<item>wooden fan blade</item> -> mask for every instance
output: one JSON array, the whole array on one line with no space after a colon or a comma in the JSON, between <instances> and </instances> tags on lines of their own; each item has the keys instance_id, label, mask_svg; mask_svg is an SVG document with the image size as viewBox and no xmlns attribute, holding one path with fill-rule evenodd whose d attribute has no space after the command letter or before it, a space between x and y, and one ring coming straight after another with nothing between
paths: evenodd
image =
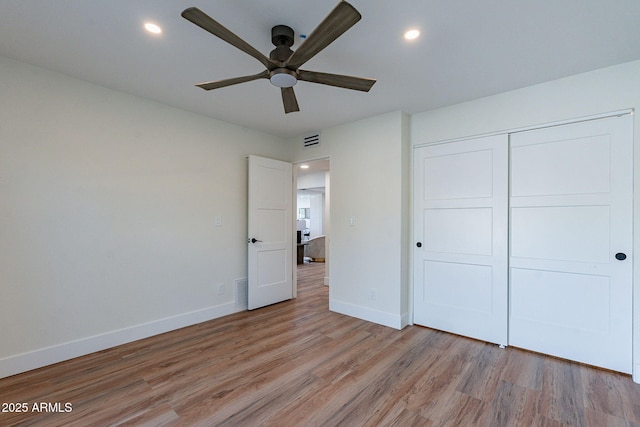
<instances>
[{"instance_id":1,"label":"wooden fan blade","mask_svg":"<svg viewBox=\"0 0 640 427\"><path fill-rule=\"evenodd\" d=\"M186 19L214 35L255 58L263 64L269 70L276 68L276 64L267 57L231 31L196 7L191 7L184 10L181 15Z\"/></svg>"},{"instance_id":2,"label":"wooden fan blade","mask_svg":"<svg viewBox=\"0 0 640 427\"><path fill-rule=\"evenodd\" d=\"M365 78L343 75L333 74L302 70L298 70L298 79L304 81L328 85L343 88L368 92L376 82L376 79Z\"/></svg>"},{"instance_id":3,"label":"wooden fan blade","mask_svg":"<svg viewBox=\"0 0 640 427\"><path fill-rule=\"evenodd\" d=\"M269 72L270 71L266 70L257 74L227 79L196 84L196 86L201 88L205 90L209 90L216 89L232 85L246 82L263 78L269 78Z\"/></svg>"},{"instance_id":4,"label":"wooden fan blade","mask_svg":"<svg viewBox=\"0 0 640 427\"><path fill-rule=\"evenodd\" d=\"M294 92L293 87L288 87L286 88L281 88L282 98L284 106L285 113L295 112L299 111L299 108L296 97Z\"/></svg>"},{"instance_id":5,"label":"wooden fan blade","mask_svg":"<svg viewBox=\"0 0 640 427\"><path fill-rule=\"evenodd\" d=\"M296 69L302 65L326 47L361 19L360 13L351 5L345 1L341 1L319 25L313 31L290 57L286 63L288 69Z\"/></svg>"}]
</instances>

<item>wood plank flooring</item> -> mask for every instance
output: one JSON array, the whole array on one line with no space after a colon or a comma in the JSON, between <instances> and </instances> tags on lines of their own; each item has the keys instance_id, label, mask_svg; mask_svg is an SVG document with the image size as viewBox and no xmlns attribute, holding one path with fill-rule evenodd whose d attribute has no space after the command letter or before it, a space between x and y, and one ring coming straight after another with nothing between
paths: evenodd
<instances>
[{"instance_id":1,"label":"wood plank flooring","mask_svg":"<svg viewBox=\"0 0 640 427\"><path fill-rule=\"evenodd\" d=\"M0 380L0 403L27 403L27 413L0 413L0 426L161 426L490 426L640 426L640 385L632 383L631 377L512 348L501 349L497 346L417 326L398 331L328 311L328 289L323 285L324 263L300 265L298 299L250 312L243 312ZM50 403L49 412L33 412L33 403ZM65 412L65 403L71 403L71 412Z\"/></svg>"}]
</instances>

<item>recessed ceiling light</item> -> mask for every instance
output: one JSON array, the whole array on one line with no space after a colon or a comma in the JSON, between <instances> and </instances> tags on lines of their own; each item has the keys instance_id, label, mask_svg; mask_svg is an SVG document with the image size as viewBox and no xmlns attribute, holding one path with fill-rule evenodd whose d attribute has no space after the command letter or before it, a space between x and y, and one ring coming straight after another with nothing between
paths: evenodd
<instances>
[{"instance_id":1,"label":"recessed ceiling light","mask_svg":"<svg viewBox=\"0 0 640 427\"><path fill-rule=\"evenodd\" d=\"M300 168L303 169L308 169L309 167L309 165L307 164L304 164L300 165Z\"/></svg>"},{"instance_id":2,"label":"recessed ceiling light","mask_svg":"<svg viewBox=\"0 0 640 427\"><path fill-rule=\"evenodd\" d=\"M407 40L413 40L417 39L420 35L420 31L416 29L412 29L407 31L404 33L404 38Z\"/></svg>"},{"instance_id":3,"label":"recessed ceiling light","mask_svg":"<svg viewBox=\"0 0 640 427\"><path fill-rule=\"evenodd\" d=\"M162 33L162 29L157 25L153 23L149 22L147 22L144 24L144 28L149 32L154 34L158 34Z\"/></svg>"}]
</instances>

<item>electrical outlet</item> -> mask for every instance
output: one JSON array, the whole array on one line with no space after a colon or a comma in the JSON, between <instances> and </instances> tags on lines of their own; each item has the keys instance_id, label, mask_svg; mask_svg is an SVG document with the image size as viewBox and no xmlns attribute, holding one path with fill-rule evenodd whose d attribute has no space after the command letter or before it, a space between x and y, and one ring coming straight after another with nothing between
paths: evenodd
<instances>
[{"instance_id":1,"label":"electrical outlet","mask_svg":"<svg viewBox=\"0 0 640 427\"><path fill-rule=\"evenodd\" d=\"M217 285L217 294L220 295L224 294L225 292L225 287L223 283L221 283Z\"/></svg>"},{"instance_id":2,"label":"electrical outlet","mask_svg":"<svg viewBox=\"0 0 640 427\"><path fill-rule=\"evenodd\" d=\"M376 290L377 289L371 288L369 291L369 299L373 301L375 301L377 299Z\"/></svg>"},{"instance_id":3,"label":"electrical outlet","mask_svg":"<svg viewBox=\"0 0 640 427\"><path fill-rule=\"evenodd\" d=\"M220 215L217 215L215 218L215 226L217 227L221 227L222 225L222 219Z\"/></svg>"},{"instance_id":4,"label":"electrical outlet","mask_svg":"<svg viewBox=\"0 0 640 427\"><path fill-rule=\"evenodd\" d=\"M353 227L354 226L356 225L356 218L355 216L351 216L349 220L349 225Z\"/></svg>"}]
</instances>

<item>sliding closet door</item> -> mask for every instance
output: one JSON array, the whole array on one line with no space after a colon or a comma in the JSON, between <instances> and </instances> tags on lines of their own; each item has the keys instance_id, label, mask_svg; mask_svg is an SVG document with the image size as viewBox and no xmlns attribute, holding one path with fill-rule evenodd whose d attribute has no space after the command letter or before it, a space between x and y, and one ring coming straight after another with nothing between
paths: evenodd
<instances>
[{"instance_id":1,"label":"sliding closet door","mask_svg":"<svg viewBox=\"0 0 640 427\"><path fill-rule=\"evenodd\" d=\"M507 258L508 136L500 135L418 148L414 154L414 308L414 323L499 344L507 344Z\"/></svg>"},{"instance_id":2,"label":"sliding closet door","mask_svg":"<svg viewBox=\"0 0 640 427\"><path fill-rule=\"evenodd\" d=\"M622 372L632 371L632 117L625 116L603 119L515 134L511 136L511 247L510 266L511 298L509 344Z\"/></svg>"}]
</instances>

